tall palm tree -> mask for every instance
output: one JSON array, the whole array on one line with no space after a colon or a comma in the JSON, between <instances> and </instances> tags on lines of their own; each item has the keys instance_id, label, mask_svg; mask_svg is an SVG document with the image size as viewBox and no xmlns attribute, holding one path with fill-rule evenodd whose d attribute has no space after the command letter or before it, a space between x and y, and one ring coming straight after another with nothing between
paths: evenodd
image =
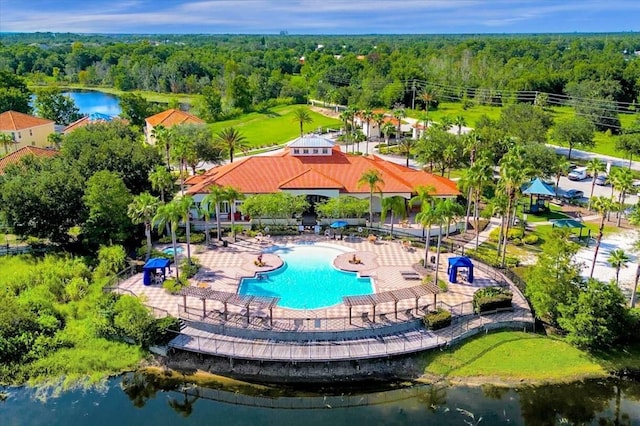
<instances>
[{"instance_id":1,"label":"tall palm tree","mask_svg":"<svg viewBox=\"0 0 640 426\"><path fill-rule=\"evenodd\" d=\"M631 297L630 305L633 309L635 306L635 302L638 284L640 277L640 256L637 256L637 270ZM632 225L636 226L640 226L640 207L637 203L629 216L629 221ZM634 244L633 248L634 252L639 253L640 251L640 239L637 239Z\"/></svg>"},{"instance_id":2,"label":"tall palm tree","mask_svg":"<svg viewBox=\"0 0 640 426\"><path fill-rule=\"evenodd\" d=\"M5 154L8 154L10 149L11 145L15 143L14 138L10 135L9 134L0 132L0 144L1 142L4 148Z\"/></svg>"},{"instance_id":3,"label":"tall palm tree","mask_svg":"<svg viewBox=\"0 0 640 426\"><path fill-rule=\"evenodd\" d=\"M406 163L406 167L409 167L409 164L412 150L414 149L418 142L416 139L410 138L403 138L399 143L398 148L401 154L405 155Z\"/></svg>"},{"instance_id":4,"label":"tall palm tree","mask_svg":"<svg viewBox=\"0 0 640 426\"><path fill-rule=\"evenodd\" d=\"M596 158L591 158L586 165L586 169L588 173L592 174L593 178L591 186L590 196L589 197L588 210L590 210L591 204L591 199L593 196L596 180L599 173L604 172L606 168L603 162Z\"/></svg>"},{"instance_id":5,"label":"tall palm tree","mask_svg":"<svg viewBox=\"0 0 640 426\"><path fill-rule=\"evenodd\" d=\"M384 181L381 174L378 170L374 169L369 169L363 173L357 182L357 187L368 186L370 191L369 214L369 219L370 227L373 223L373 192L382 192L382 186L384 185Z\"/></svg>"},{"instance_id":6,"label":"tall palm tree","mask_svg":"<svg viewBox=\"0 0 640 426\"><path fill-rule=\"evenodd\" d=\"M133 224L139 224L144 223L145 229L145 233L147 244L147 250L146 259L150 259L152 245L151 236L152 220L158 210L159 204L159 199L146 192L144 192L134 197L132 203L129 204L127 213Z\"/></svg>"},{"instance_id":7,"label":"tall palm tree","mask_svg":"<svg viewBox=\"0 0 640 426\"><path fill-rule=\"evenodd\" d=\"M178 200L174 200L170 202L159 206L155 215L152 220L152 223L160 229L161 228L168 224L170 228L176 273L176 278L179 282L179 263L177 260L178 255L177 250L177 241L176 234L181 218L183 217L182 212L183 209Z\"/></svg>"},{"instance_id":8,"label":"tall palm tree","mask_svg":"<svg viewBox=\"0 0 640 426\"><path fill-rule=\"evenodd\" d=\"M370 124L371 122L374 118L374 114L370 109L366 109L361 112L361 114L363 119L366 124L366 130L367 128L366 137L366 142L365 155L369 154L368 153L368 143L370 140Z\"/></svg>"},{"instance_id":9,"label":"tall palm tree","mask_svg":"<svg viewBox=\"0 0 640 426\"><path fill-rule=\"evenodd\" d=\"M478 206L483 188L490 182L492 175L492 169L491 164L486 158L482 158L477 161L468 169L467 169L462 177L458 182L460 190L467 193L467 200L466 217L464 230L465 234L468 231L469 219L471 215L471 204L475 205L474 219L475 217L474 228L478 233Z\"/></svg>"},{"instance_id":10,"label":"tall palm tree","mask_svg":"<svg viewBox=\"0 0 640 426\"><path fill-rule=\"evenodd\" d=\"M382 210L381 213L381 221L383 224L386 218L387 211L391 211L391 217L390 219L391 223L390 234L393 238L394 216L397 215L404 219L407 217L406 204L405 198L398 196L393 196L391 197L383 198L381 201Z\"/></svg>"},{"instance_id":11,"label":"tall palm tree","mask_svg":"<svg viewBox=\"0 0 640 426\"><path fill-rule=\"evenodd\" d=\"M512 211L517 204L517 199L522 185L528 177L528 170L525 165L524 158L525 158L523 146L516 146L505 155L500 162L500 178L498 186L504 193L507 197L507 204L505 214L503 215L502 258L501 263L504 268L506 257L506 250L508 242L508 234L512 219Z\"/></svg>"},{"instance_id":12,"label":"tall palm tree","mask_svg":"<svg viewBox=\"0 0 640 426\"><path fill-rule=\"evenodd\" d=\"M153 190L160 192L160 199L162 203L165 203L165 192L169 191L173 188L175 181L174 176L165 168L161 166L156 166L153 172L149 173L149 180L151 184Z\"/></svg>"},{"instance_id":13,"label":"tall palm tree","mask_svg":"<svg viewBox=\"0 0 640 426\"><path fill-rule=\"evenodd\" d=\"M238 130L233 127L229 127L222 130L218 133L216 137L216 141L222 145L228 150L229 154L229 158L231 163L233 162L234 156L235 151L239 149L242 150L246 148L245 142L245 138Z\"/></svg>"},{"instance_id":14,"label":"tall palm tree","mask_svg":"<svg viewBox=\"0 0 640 426\"><path fill-rule=\"evenodd\" d=\"M624 210L624 203L628 194L634 191L634 175L632 170L624 168L626 169L617 169L615 173L612 173L611 182L612 188L616 189L619 193L618 196L618 207L617 222L616 226L620 227L622 216L621 212Z\"/></svg>"},{"instance_id":15,"label":"tall palm tree","mask_svg":"<svg viewBox=\"0 0 640 426\"><path fill-rule=\"evenodd\" d=\"M422 204L420 212L416 215L415 220L418 223L420 223L424 230L429 230L426 234L425 245L425 249L424 266L428 265L428 260L430 245L430 231L432 226L437 223L439 217L436 208L433 204L427 203L426 202Z\"/></svg>"},{"instance_id":16,"label":"tall palm tree","mask_svg":"<svg viewBox=\"0 0 640 426\"><path fill-rule=\"evenodd\" d=\"M452 128L453 124L453 120L448 116L443 116L438 124L438 127L445 131L449 131Z\"/></svg>"},{"instance_id":17,"label":"tall palm tree","mask_svg":"<svg viewBox=\"0 0 640 426\"><path fill-rule=\"evenodd\" d=\"M387 147L387 151L389 150L390 144L389 139L390 141L390 134L395 131L395 127L392 122L388 121L382 125L381 130L381 131L384 136L385 142Z\"/></svg>"},{"instance_id":18,"label":"tall palm tree","mask_svg":"<svg viewBox=\"0 0 640 426\"><path fill-rule=\"evenodd\" d=\"M349 107L340 113L339 118L343 123L345 132L344 134L345 138L345 142L347 147L345 151L348 151L348 147L351 140L351 132L352 128L350 123L352 118L353 111Z\"/></svg>"},{"instance_id":19,"label":"tall palm tree","mask_svg":"<svg viewBox=\"0 0 640 426\"><path fill-rule=\"evenodd\" d=\"M178 204L181 209L182 216L181 219L185 223L187 254L187 260L189 265L191 265L190 228L191 210L194 206L194 202L193 198L189 195L185 195L177 200Z\"/></svg>"},{"instance_id":20,"label":"tall palm tree","mask_svg":"<svg viewBox=\"0 0 640 426\"><path fill-rule=\"evenodd\" d=\"M598 229L598 233L596 241L595 250L589 277L592 278L594 271L601 242L602 239L605 220L609 211L613 208L613 203L611 199L600 196L594 198L592 204L593 209L598 212L601 217L600 224Z\"/></svg>"},{"instance_id":21,"label":"tall palm tree","mask_svg":"<svg viewBox=\"0 0 640 426\"><path fill-rule=\"evenodd\" d=\"M448 238L450 233L450 226L452 223L456 223L457 218L463 215L463 209L454 199L448 198L443 201L439 203L439 208L442 216L444 220L443 221L446 226L446 233L445 237Z\"/></svg>"},{"instance_id":22,"label":"tall palm tree","mask_svg":"<svg viewBox=\"0 0 640 426\"><path fill-rule=\"evenodd\" d=\"M224 199L230 203L231 224L234 243L236 240L235 220L236 206L236 201L244 198L244 194L235 188L230 186L224 187Z\"/></svg>"},{"instance_id":23,"label":"tall palm tree","mask_svg":"<svg viewBox=\"0 0 640 426\"><path fill-rule=\"evenodd\" d=\"M373 114L372 119L377 125L379 134L382 135L382 126L384 122L385 118L385 117L384 113L379 112Z\"/></svg>"},{"instance_id":24,"label":"tall palm tree","mask_svg":"<svg viewBox=\"0 0 640 426\"><path fill-rule=\"evenodd\" d=\"M444 199L440 199L436 202L434 215L436 223L439 225L439 230L437 244L436 254L435 273L434 282L437 286L438 282L439 264L442 239L442 229L444 222L447 218L449 214L448 210L450 206L444 206L445 201Z\"/></svg>"},{"instance_id":25,"label":"tall palm tree","mask_svg":"<svg viewBox=\"0 0 640 426\"><path fill-rule=\"evenodd\" d=\"M428 185L420 185L413 189L416 195L412 197L409 201L409 206L412 207L417 204L421 206L428 202L430 203L432 199L432 195L436 191L434 186Z\"/></svg>"},{"instance_id":26,"label":"tall palm tree","mask_svg":"<svg viewBox=\"0 0 640 426\"><path fill-rule=\"evenodd\" d=\"M400 107L395 107L392 113L392 114L394 118L398 121L396 135L396 140L398 144L400 140L402 135L401 130L402 119L406 116L406 112L404 108Z\"/></svg>"},{"instance_id":27,"label":"tall palm tree","mask_svg":"<svg viewBox=\"0 0 640 426\"><path fill-rule=\"evenodd\" d=\"M211 218L211 214L214 212L212 204L205 197L199 202L198 212L204 220L205 242L206 245L209 246L211 245L209 228L209 223Z\"/></svg>"},{"instance_id":28,"label":"tall palm tree","mask_svg":"<svg viewBox=\"0 0 640 426\"><path fill-rule=\"evenodd\" d=\"M615 249L609 253L608 262L611 266L615 268L616 272L616 284L619 285L619 274L621 269L627 267L630 260L630 258L623 250L618 248L619 249Z\"/></svg>"},{"instance_id":29,"label":"tall palm tree","mask_svg":"<svg viewBox=\"0 0 640 426\"><path fill-rule=\"evenodd\" d=\"M166 157L166 166L169 171L170 167L170 159L171 137L171 130L167 128L164 125L160 124L152 128L151 135L156 142L156 144L164 149Z\"/></svg>"},{"instance_id":30,"label":"tall palm tree","mask_svg":"<svg viewBox=\"0 0 640 426\"><path fill-rule=\"evenodd\" d=\"M425 104L425 112L426 120L428 123L428 116L430 103L434 100L434 96L428 92L424 91L419 95L419 99L421 99ZM425 124L425 130L426 128L426 122Z\"/></svg>"},{"instance_id":31,"label":"tall palm tree","mask_svg":"<svg viewBox=\"0 0 640 426\"><path fill-rule=\"evenodd\" d=\"M208 189L208 193L200 203L205 204L213 205L215 213L216 219L216 229L218 242L222 240L220 229L220 204L225 198L225 189L218 185L212 185L207 188Z\"/></svg>"},{"instance_id":32,"label":"tall palm tree","mask_svg":"<svg viewBox=\"0 0 640 426\"><path fill-rule=\"evenodd\" d=\"M559 188L559 181L562 176L567 174L569 170L571 164L566 157L562 156L558 156L554 166L556 180L555 189Z\"/></svg>"},{"instance_id":33,"label":"tall palm tree","mask_svg":"<svg viewBox=\"0 0 640 426\"><path fill-rule=\"evenodd\" d=\"M458 130L457 133L459 137L461 134L461 130L463 126L466 126L466 121L464 117L465 116L459 115L452 120L453 125L457 126Z\"/></svg>"},{"instance_id":34,"label":"tall palm tree","mask_svg":"<svg viewBox=\"0 0 640 426\"><path fill-rule=\"evenodd\" d=\"M293 121L299 123L300 131L300 137L303 137L304 133L303 129L303 125L313 122L308 109L301 106L293 110L294 116Z\"/></svg>"}]
</instances>

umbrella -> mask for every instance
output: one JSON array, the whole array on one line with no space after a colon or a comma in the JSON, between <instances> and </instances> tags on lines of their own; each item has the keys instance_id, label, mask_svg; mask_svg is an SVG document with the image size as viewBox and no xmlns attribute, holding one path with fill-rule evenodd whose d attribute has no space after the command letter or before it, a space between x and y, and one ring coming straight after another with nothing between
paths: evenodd
<instances>
[{"instance_id":1,"label":"umbrella","mask_svg":"<svg viewBox=\"0 0 640 426\"><path fill-rule=\"evenodd\" d=\"M333 222L330 226L332 228L340 228L345 227L349 224L345 221L335 221L337 222Z\"/></svg>"}]
</instances>

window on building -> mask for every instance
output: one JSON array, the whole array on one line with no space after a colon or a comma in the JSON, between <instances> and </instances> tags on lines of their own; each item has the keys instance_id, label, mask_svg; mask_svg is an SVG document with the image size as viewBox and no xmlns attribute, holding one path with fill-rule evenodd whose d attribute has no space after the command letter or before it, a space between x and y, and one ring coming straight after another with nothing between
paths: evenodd
<instances>
[{"instance_id":1,"label":"window on building","mask_svg":"<svg viewBox=\"0 0 640 426\"><path fill-rule=\"evenodd\" d=\"M323 154L328 154L328 148L323 148L322 151Z\"/></svg>"},{"instance_id":2,"label":"window on building","mask_svg":"<svg viewBox=\"0 0 640 426\"><path fill-rule=\"evenodd\" d=\"M303 148L303 154L308 154L309 152L309 150L305 148L304 150Z\"/></svg>"},{"instance_id":3,"label":"window on building","mask_svg":"<svg viewBox=\"0 0 640 426\"><path fill-rule=\"evenodd\" d=\"M298 148L294 148L294 154L298 154L300 153Z\"/></svg>"},{"instance_id":4,"label":"window on building","mask_svg":"<svg viewBox=\"0 0 640 426\"><path fill-rule=\"evenodd\" d=\"M313 149L313 154L318 154L318 152L319 152L317 148L315 149Z\"/></svg>"},{"instance_id":5,"label":"window on building","mask_svg":"<svg viewBox=\"0 0 640 426\"><path fill-rule=\"evenodd\" d=\"M21 132L18 132L18 139L21 139Z\"/></svg>"},{"instance_id":6,"label":"window on building","mask_svg":"<svg viewBox=\"0 0 640 426\"><path fill-rule=\"evenodd\" d=\"M32 129L29 129L29 136L33 136Z\"/></svg>"}]
</instances>

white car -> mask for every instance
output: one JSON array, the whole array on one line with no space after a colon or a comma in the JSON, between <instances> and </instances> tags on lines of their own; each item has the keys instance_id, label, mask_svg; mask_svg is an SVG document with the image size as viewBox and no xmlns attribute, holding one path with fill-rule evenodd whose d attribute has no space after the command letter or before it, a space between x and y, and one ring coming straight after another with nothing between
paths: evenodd
<instances>
[{"instance_id":1,"label":"white car","mask_svg":"<svg viewBox=\"0 0 640 426\"><path fill-rule=\"evenodd\" d=\"M580 167L575 169L568 174L568 178L569 180L578 181L586 179L588 175L586 167Z\"/></svg>"}]
</instances>

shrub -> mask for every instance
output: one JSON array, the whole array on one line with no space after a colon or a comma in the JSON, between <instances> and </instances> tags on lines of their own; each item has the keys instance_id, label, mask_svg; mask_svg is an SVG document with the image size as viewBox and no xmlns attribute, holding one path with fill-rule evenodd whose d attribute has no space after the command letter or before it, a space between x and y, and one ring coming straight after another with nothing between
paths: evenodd
<instances>
[{"instance_id":1,"label":"shrub","mask_svg":"<svg viewBox=\"0 0 640 426\"><path fill-rule=\"evenodd\" d=\"M521 239L523 243L529 245L534 245L538 243L539 242L539 238L538 236L534 234L530 234Z\"/></svg>"},{"instance_id":2,"label":"shrub","mask_svg":"<svg viewBox=\"0 0 640 426\"><path fill-rule=\"evenodd\" d=\"M425 325L428 329L432 330L436 330L441 329L447 327L451 325L452 317L450 312L445 310L439 307L436 311L431 311L426 314L423 319Z\"/></svg>"},{"instance_id":3,"label":"shrub","mask_svg":"<svg viewBox=\"0 0 640 426\"><path fill-rule=\"evenodd\" d=\"M507 239L509 240L513 240L517 238L522 239L524 235L523 229L519 228L510 228L508 232ZM494 242L498 242L500 234L500 226L491 232L489 236L489 241Z\"/></svg>"},{"instance_id":4,"label":"shrub","mask_svg":"<svg viewBox=\"0 0 640 426\"><path fill-rule=\"evenodd\" d=\"M488 311L492 311L501 308L510 308L512 301L512 293L508 290L498 287L486 287L475 292L473 298L473 305L475 313L480 313Z\"/></svg>"},{"instance_id":5,"label":"shrub","mask_svg":"<svg viewBox=\"0 0 640 426\"><path fill-rule=\"evenodd\" d=\"M201 265L200 266L199 260L195 257L191 257L191 261L190 265L187 258L183 258L180 263L180 270L185 278L190 278L194 276L198 271Z\"/></svg>"},{"instance_id":6,"label":"shrub","mask_svg":"<svg viewBox=\"0 0 640 426\"><path fill-rule=\"evenodd\" d=\"M172 278L170 279L166 279L163 284L163 288L170 294L178 294L182 288L188 285L188 281L182 274L179 281Z\"/></svg>"},{"instance_id":7,"label":"shrub","mask_svg":"<svg viewBox=\"0 0 640 426\"><path fill-rule=\"evenodd\" d=\"M447 292L448 290L448 285L446 281L442 280L438 280L438 287L440 288L441 292Z\"/></svg>"},{"instance_id":8,"label":"shrub","mask_svg":"<svg viewBox=\"0 0 640 426\"><path fill-rule=\"evenodd\" d=\"M514 238L511 242L514 246L518 246L522 245L522 240L519 238Z\"/></svg>"},{"instance_id":9,"label":"shrub","mask_svg":"<svg viewBox=\"0 0 640 426\"><path fill-rule=\"evenodd\" d=\"M156 320L154 325L155 329L154 338L153 343L157 345L167 345L171 339L173 339L180 330L179 319L171 316L167 316Z\"/></svg>"},{"instance_id":10,"label":"shrub","mask_svg":"<svg viewBox=\"0 0 640 426\"><path fill-rule=\"evenodd\" d=\"M499 268L501 265L501 259L497 255L495 251L485 252L472 249L468 250L465 250L466 255L471 258L476 259L493 267ZM511 268L517 267L520 261L519 259L511 256L506 256L505 261L506 267Z\"/></svg>"}]
</instances>

